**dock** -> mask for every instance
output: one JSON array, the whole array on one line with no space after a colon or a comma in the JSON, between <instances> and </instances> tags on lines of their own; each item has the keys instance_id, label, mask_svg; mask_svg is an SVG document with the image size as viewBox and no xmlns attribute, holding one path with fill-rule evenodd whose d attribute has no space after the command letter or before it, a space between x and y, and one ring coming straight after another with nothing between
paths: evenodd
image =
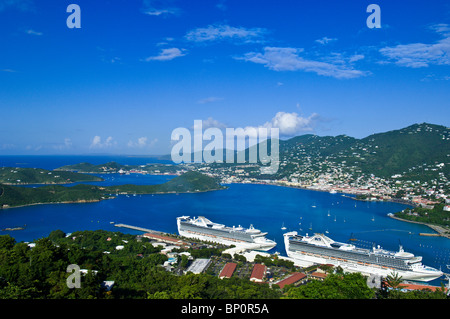
<instances>
[{"instance_id":1,"label":"dock","mask_svg":"<svg viewBox=\"0 0 450 319\"><path fill-rule=\"evenodd\" d=\"M148 229L141 227L124 224L116 224L113 226L118 227L119 227L131 229L144 232L144 233L148 233L160 235L164 234L164 233L159 231Z\"/></svg>"}]
</instances>

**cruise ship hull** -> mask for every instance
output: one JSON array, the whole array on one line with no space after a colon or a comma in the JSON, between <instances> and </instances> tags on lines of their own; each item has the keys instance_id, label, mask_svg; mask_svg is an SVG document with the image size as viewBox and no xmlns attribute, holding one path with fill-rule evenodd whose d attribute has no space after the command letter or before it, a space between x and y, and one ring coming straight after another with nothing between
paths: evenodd
<instances>
[{"instance_id":1,"label":"cruise ship hull","mask_svg":"<svg viewBox=\"0 0 450 319\"><path fill-rule=\"evenodd\" d=\"M361 255L352 258L351 252L337 251L329 248L319 247L302 243L300 245L297 240L291 241L290 239L292 232L284 235L285 246L287 255L292 259L300 261L305 265L320 264L330 264L334 266L340 266L344 271L351 272L358 272L367 275L377 275L385 278L390 275L396 274L406 280L422 281L427 282L441 277L443 273L431 267L424 266L419 262L411 266L404 265L397 267L381 262L377 263L371 262L370 259L379 261L383 258L372 255L368 256ZM399 265L404 262L400 259Z\"/></svg>"},{"instance_id":2,"label":"cruise ship hull","mask_svg":"<svg viewBox=\"0 0 450 319\"><path fill-rule=\"evenodd\" d=\"M345 271L350 272L358 272L368 276L373 275L381 276L385 278L389 275L393 275L395 273L402 277L403 280L408 280L428 282L429 281L434 280L442 276L442 273L436 273L436 271L427 271L425 270L422 272L398 270L399 269L385 267L385 268L367 264L365 265L354 262L334 259L330 258L313 256L294 252L287 251L288 257L298 260L306 264L330 264L336 267L339 266Z\"/></svg>"}]
</instances>

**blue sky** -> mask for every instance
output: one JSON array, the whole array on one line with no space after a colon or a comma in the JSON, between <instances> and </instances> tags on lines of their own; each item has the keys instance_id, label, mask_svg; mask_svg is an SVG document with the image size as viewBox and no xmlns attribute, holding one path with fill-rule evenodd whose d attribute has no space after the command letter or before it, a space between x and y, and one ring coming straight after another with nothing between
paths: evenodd
<instances>
[{"instance_id":1,"label":"blue sky","mask_svg":"<svg viewBox=\"0 0 450 319\"><path fill-rule=\"evenodd\" d=\"M358 138L423 122L450 126L450 3L446 1L291 1L211 0L207 1L155 0L127 1L123 0L69 1L0 0L0 154L77 154L100 153L131 154L169 154L171 149L171 131L178 127L192 128L195 120L204 120L204 127L279 127L283 138L309 133L323 136L345 134ZM81 9L81 29L69 29L66 24L67 5L77 3ZM381 28L367 28L367 5L377 3L381 10Z\"/></svg>"}]
</instances>

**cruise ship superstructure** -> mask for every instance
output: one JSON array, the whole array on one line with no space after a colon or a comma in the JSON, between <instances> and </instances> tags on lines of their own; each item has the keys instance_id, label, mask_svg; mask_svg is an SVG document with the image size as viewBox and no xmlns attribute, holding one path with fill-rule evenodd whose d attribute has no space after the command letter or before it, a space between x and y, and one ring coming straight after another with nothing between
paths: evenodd
<instances>
[{"instance_id":1,"label":"cruise ship superstructure","mask_svg":"<svg viewBox=\"0 0 450 319\"><path fill-rule=\"evenodd\" d=\"M401 246L398 252L389 251L383 249L378 246L371 249L358 248L354 245L335 241L323 234L316 233L312 236L300 236L296 231L284 233L284 241L287 255L292 258L300 261L312 264L331 264L335 266L341 266L345 271L354 272L359 272L368 275L374 274L386 277L395 273L402 277L405 280L430 281L442 276L443 272L431 267L423 265L421 256L415 256L411 253L405 252Z\"/></svg>"},{"instance_id":2,"label":"cruise ship superstructure","mask_svg":"<svg viewBox=\"0 0 450 319\"><path fill-rule=\"evenodd\" d=\"M201 240L224 244L225 245L241 245L252 246L256 249L266 251L271 249L276 246L276 242L265 237L267 233L254 228L251 224L249 228L245 228L239 225L238 227L229 227L222 224L215 223L202 216L195 218L191 218L188 216L177 217L177 225L179 234L184 237L200 239Z\"/></svg>"}]
</instances>

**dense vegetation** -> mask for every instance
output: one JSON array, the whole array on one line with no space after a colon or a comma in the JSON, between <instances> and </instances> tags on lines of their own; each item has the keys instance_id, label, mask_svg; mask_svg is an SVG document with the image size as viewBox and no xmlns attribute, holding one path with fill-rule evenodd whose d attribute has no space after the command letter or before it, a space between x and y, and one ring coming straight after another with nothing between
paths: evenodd
<instances>
[{"instance_id":1,"label":"dense vegetation","mask_svg":"<svg viewBox=\"0 0 450 319\"><path fill-rule=\"evenodd\" d=\"M123 185L106 187L105 190L111 193L120 193L125 192L131 194L143 194L166 193L174 193L197 192L224 189L215 178L210 177L198 172L193 171L189 171L163 184L155 185Z\"/></svg>"},{"instance_id":2,"label":"dense vegetation","mask_svg":"<svg viewBox=\"0 0 450 319\"><path fill-rule=\"evenodd\" d=\"M222 280L209 274L194 274L176 275L159 266L168 258L160 252L160 247L155 247L144 238L138 239L133 235L104 231L78 231L67 236L61 230L52 232L48 237L37 240L32 248L25 243L18 243L8 235L0 235L0 299L160 299L191 299L195 298L210 299L277 299L281 298L296 299L362 299L385 298L446 298L445 293L439 290L435 292L428 291L403 293L399 291L398 278L390 281L391 290L375 290L368 287L365 278L359 274L349 274L340 272L329 274L324 281L313 281L298 287L288 285L282 290L276 285L254 283L245 278L234 277ZM67 284L68 276L67 265L75 264L88 272L81 277L81 288L69 288ZM110 290L104 285L104 281L115 281ZM208 250L207 255L220 253L220 251ZM119 251L116 246L124 246Z\"/></svg>"},{"instance_id":3,"label":"dense vegetation","mask_svg":"<svg viewBox=\"0 0 450 319\"><path fill-rule=\"evenodd\" d=\"M450 224L450 216L449 212L443 210L445 203L435 204L432 209L424 208L421 207L407 208L402 211L395 214L395 216L403 219L410 220L416 222L438 225L448 227Z\"/></svg>"},{"instance_id":4,"label":"dense vegetation","mask_svg":"<svg viewBox=\"0 0 450 319\"><path fill-rule=\"evenodd\" d=\"M93 201L98 201L105 198L103 190L96 186L86 185L76 185L72 187L67 187L59 185L55 185L32 188L3 185L0 184L0 207L12 207L37 204L42 203L88 202Z\"/></svg>"},{"instance_id":5,"label":"dense vegetation","mask_svg":"<svg viewBox=\"0 0 450 319\"><path fill-rule=\"evenodd\" d=\"M56 172L38 168L26 168L0 167L0 183L7 184L62 184L78 182L88 182L103 181L103 179L99 177L91 175L72 172L68 172L60 171Z\"/></svg>"},{"instance_id":6,"label":"dense vegetation","mask_svg":"<svg viewBox=\"0 0 450 319\"><path fill-rule=\"evenodd\" d=\"M102 200L110 197L110 194L146 194L169 193L199 192L223 189L224 187L219 184L216 179L197 172L190 171L165 183L156 185L123 185L104 187L82 184L70 187L66 187L58 185L47 186L32 188L19 187L0 184L0 207L11 207L43 203L85 202Z\"/></svg>"},{"instance_id":7,"label":"dense vegetation","mask_svg":"<svg viewBox=\"0 0 450 319\"><path fill-rule=\"evenodd\" d=\"M401 174L403 179L417 179L423 181L429 181L435 178L440 178L439 173L445 174L446 178L450 178L450 168L448 164L437 170L427 169L425 167L441 163L448 163L448 155L450 148L450 131L447 127L425 123L412 125L408 127L383 133L374 134L362 139L358 139L342 135L334 137L330 136L320 136L309 134L295 137L285 141L280 141L280 159L286 162L286 166L282 165L278 173L274 178L286 177L295 172L297 165L291 165L297 163L301 164L305 162L320 164L317 171L326 170L326 162L338 164L342 164L346 167L368 174L373 174L378 177L389 178L395 174Z\"/></svg>"},{"instance_id":8,"label":"dense vegetation","mask_svg":"<svg viewBox=\"0 0 450 319\"><path fill-rule=\"evenodd\" d=\"M84 162L84 163L63 166L59 168L55 169L55 171L64 171L84 173L117 173L122 170L123 172L138 171L147 173L152 174L172 174L176 173L180 169L175 165L154 163L145 165L126 165L120 164L116 162L110 162L96 165L94 164Z\"/></svg>"},{"instance_id":9,"label":"dense vegetation","mask_svg":"<svg viewBox=\"0 0 450 319\"><path fill-rule=\"evenodd\" d=\"M218 298L278 298L281 291L271 289L266 285L261 285L245 280L234 278L228 281L223 281L214 276L204 274L200 275L189 274L181 276L177 276L165 270L160 265L167 260L166 256L159 254L160 248L155 248L143 238L139 243L134 236L103 231L86 231L73 233L68 238L60 231L54 231L46 238L38 240L34 248L30 248L24 243L17 243L8 235L0 236L0 298L143 298L174 298L178 299L197 298L213 299ZM81 280L81 288L68 289L66 282L69 275L66 271L69 264L77 264L82 269L90 270ZM115 281L110 292L102 286L103 281ZM116 245L124 245L122 250L115 250Z\"/></svg>"}]
</instances>

